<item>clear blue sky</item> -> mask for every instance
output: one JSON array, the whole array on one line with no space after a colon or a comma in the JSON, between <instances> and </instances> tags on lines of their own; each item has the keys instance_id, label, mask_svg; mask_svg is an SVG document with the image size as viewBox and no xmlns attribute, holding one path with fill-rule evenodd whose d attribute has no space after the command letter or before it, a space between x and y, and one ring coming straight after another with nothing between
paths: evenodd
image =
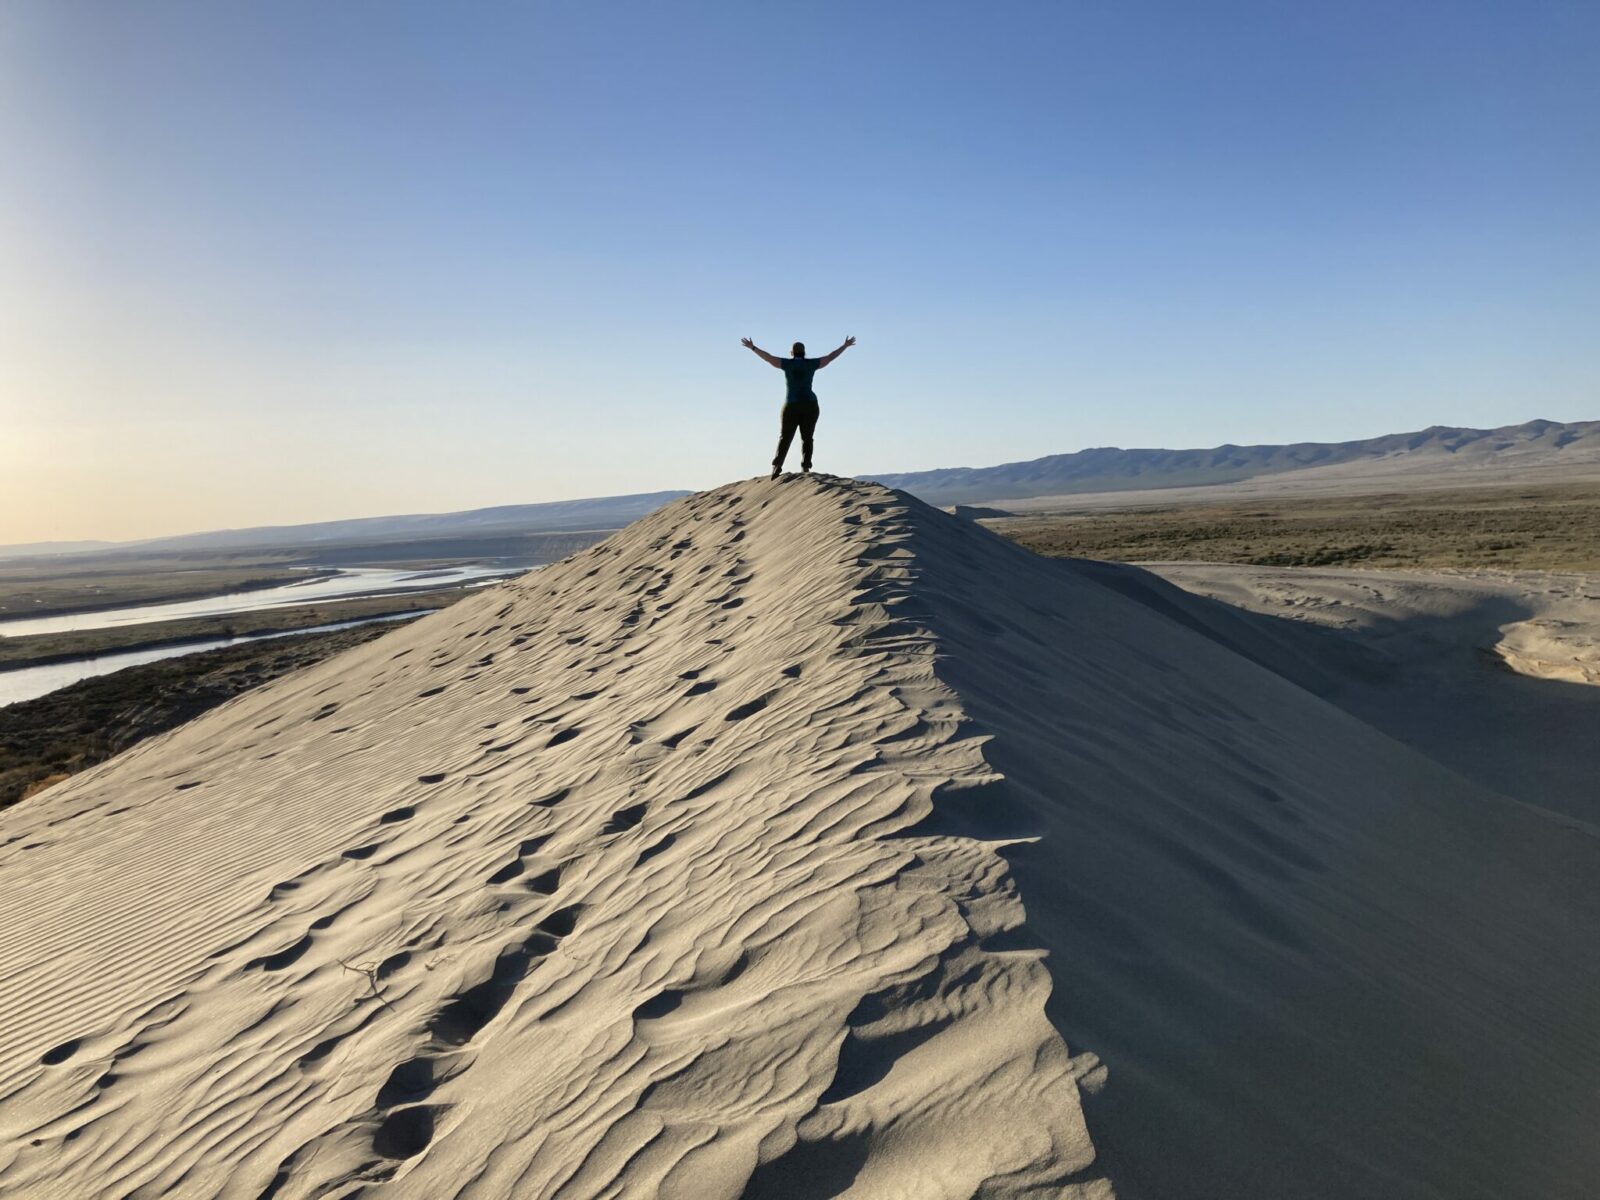
<instances>
[{"instance_id":1,"label":"clear blue sky","mask_svg":"<svg viewBox=\"0 0 1600 1200\"><path fill-rule=\"evenodd\" d=\"M1183 446L1359 437L1437 423L1483 425L1600 415L1600 3L1580 2L1233 2L672 4L5 0L0 28L0 541L109 537L710 485L762 471L775 433L782 377L737 345L743 334L780 353L797 337L820 353L852 333L860 344L820 376L819 468L842 473L987 464L1098 445Z\"/></svg>"}]
</instances>

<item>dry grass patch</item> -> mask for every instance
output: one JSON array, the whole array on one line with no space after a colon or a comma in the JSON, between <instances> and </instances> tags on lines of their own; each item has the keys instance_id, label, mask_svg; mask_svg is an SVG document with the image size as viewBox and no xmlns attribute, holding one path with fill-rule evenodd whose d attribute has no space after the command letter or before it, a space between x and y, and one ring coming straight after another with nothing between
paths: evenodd
<instances>
[{"instance_id":1,"label":"dry grass patch","mask_svg":"<svg viewBox=\"0 0 1600 1200\"><path fill-rule=\"evenodd\" d=\"M984 522L1011 539L1042 554L1124 561L1204 561L1286 566L1349 566L1428 569L1497 568L1600 571L1600 485L1569 485L1560 487L1501 489L1219 503L1074 514L1062 512Z\"/></svg>"}]
</instances>

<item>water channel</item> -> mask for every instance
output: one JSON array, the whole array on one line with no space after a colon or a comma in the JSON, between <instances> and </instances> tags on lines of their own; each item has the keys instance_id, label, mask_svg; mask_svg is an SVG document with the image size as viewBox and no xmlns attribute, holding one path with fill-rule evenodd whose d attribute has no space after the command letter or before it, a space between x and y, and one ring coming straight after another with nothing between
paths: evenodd
<instances>
[{"instance_id":1,"label":"water channel","mask_svg":"<svg viewBox=\"0 0 1600 1200\"><path fill-rule=\"evenodd\" d=\"M462 586L481 587L529 570L531 564L509 565L467 564L436 569L347 567L334 574L256 590L233 592L183 601L36 617L0 620L0 637L71 632L137 625L186 618L227 616L311 603L322 604ZM246 636L227 636L170 645L120 650L63 661L0 671L0 707L40 696L83 679L109 674L119 669L262 639L341 629L377 621L402 620L420 613L401 613Z\"/></svg>"},{"instance_id":2,"label":"water channel","mask_svg":"<svg viewBox=\"0 0 1600 1200\"><path fill-rule=\"evenodd\" d=\"M255 641L305 634L333 631L371 623L405 620L436 610L421 610L321 625L308 628L278 631L246 636L224 637L180 644L112 652L90 657L0 671L0 707L41 696L84 679L108 674L124 668Z\"/></svg>"},{"instance_id":3,"label":"water channel","mask_svg":"<svg viewBox=\"0 0 1600 1200\"><path fill-rule=\"evenodd\" d=\"M324 603L489 582L524 572L529 566L471 564L437 569L346 568L335 574L257 590L228 593L184 601L46 616L0 619L0 637L90 630L186 618L228 615L312 603Z\"/></svg>"}]
</instances>

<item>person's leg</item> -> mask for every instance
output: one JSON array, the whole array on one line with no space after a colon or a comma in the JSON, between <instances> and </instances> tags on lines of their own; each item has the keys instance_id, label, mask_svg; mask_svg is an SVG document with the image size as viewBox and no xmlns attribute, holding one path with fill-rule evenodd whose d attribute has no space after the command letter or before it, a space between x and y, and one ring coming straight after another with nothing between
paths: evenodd
<instances>
[{"instance_id":1,"label":"person's leg","mask_svg":"<svg viewBox=\"0 0 1600 1200\"><path fill-rule=\"evenodd\" d=\"M802 469L808 472L812 469L813 453L813 437L819 414L819 406L812 402L799 417L799 426L802 442Z\"/></svg>"},{"instance_id":2,"label":"person's leg","mask_svg":"<svg viewBox=\"0 0 1600 1200\"><path fill-rule=\"evenodd\" d=\"M799 416L794 405L786 404L782 411L780 436L775 457L773 461L773 478L779 474L799 423Z\"/></svg>"}]
</instances>

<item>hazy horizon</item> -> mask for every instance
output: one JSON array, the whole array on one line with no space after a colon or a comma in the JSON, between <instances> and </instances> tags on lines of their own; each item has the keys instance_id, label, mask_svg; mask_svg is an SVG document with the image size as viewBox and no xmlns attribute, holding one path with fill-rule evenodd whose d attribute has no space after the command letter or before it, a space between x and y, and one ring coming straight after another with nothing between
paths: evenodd
<instances>
[{"instance_id":1,"label":"hazy horizon","mask_svg":"<svg viewBox=\"0 0 1600 1200\"><path fill-rule=\"evenodd\" d=\"M104 540L709 486L758 473L772 453L782 378L737 345L741 335L782 354L796 337L821 354L852 333L860 344L819 377L818 469L842 474L989 465L1097 446L1186 447L1342 441L1428 427L1594 419L1600 378L1600 162L1590 133L1600 112L1600 10L1585 4L1349 6L1324 11L1262 3L1087 5L812 5L800 16L719 4L618 14L580 5L273 4L246 8L21 0L0 11L0 441L0 544Z\"/></svg>"},{"instance_id":2,"label":"hazy horizon","mask_svg":"<svg viewBox=\"0 0 1600 1200\"><path fill-rule=\"evenodd\" d=\"M173 530L127 539L89 538L27 543L0 543L0 552L36 547L104 544L110 546L237 529L267 528L419 516L445 515L504 507L524 507L552 503L592 501L662 493L686 493L734 481L730 479L715 482L696 489L671 487L642 492L612 494L605 496L548 497L539 499L470 506L464 509L414 509L380 513L344 513L327 515L294 522L261 522L248 525L210 526ZM1044 457L1105 449L1144 451L1171 450L1208 450L1231 444L1247 448L1260 443L1220 443L1199 447L1081 447L1066 451L1045 451L1031 459L1013 460L1003 463L954 463L932 468L916 468L916 471L971 467L983 468L1013 465ZM1600 418L1575 417L1571 420L1531 417L1502 427L1518 427L1540 420L1549 420L1558 425L1577 424ZM897 471L870 472L863 473L868 478L901 474ZM1390 430L1370 437L1419 432L1415 430ZM1326 439L1305 439L1309 444L1326 443ZM1362 441L1363 436L1345 441ZM760 470L754 477L766 475ZM1152 484L1155 488L1168 485Z\"/></svg>"}]
</instances>

